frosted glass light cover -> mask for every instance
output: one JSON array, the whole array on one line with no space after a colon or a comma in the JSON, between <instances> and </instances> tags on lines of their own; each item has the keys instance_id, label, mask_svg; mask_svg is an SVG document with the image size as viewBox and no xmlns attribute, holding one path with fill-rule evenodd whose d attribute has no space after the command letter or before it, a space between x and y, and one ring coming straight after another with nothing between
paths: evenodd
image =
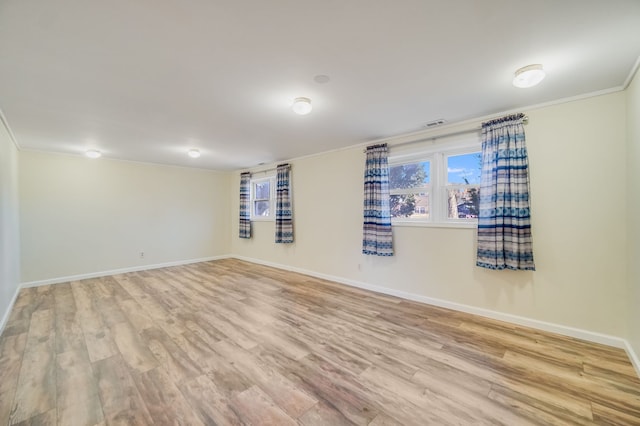
<instances>
[{"instance_id":1,"label":"frosted glass light cover","mask_svg":"<svg viewBox=\"0 0 640 426\"><path fill-rule=\"evenodd\" d=\"M544 79L546 75L541 64L534 64L519 69L515 72L515 76L513 80L513 86L520 88L527 88L532 87L540 83Z\"/></svg>"},{"instance_id":2,"label":"frosted glass light cover","mask_svg":"<svg viewBox=\"0 0 640 426\"><path fill-rule=\"evenodd\" d=\"M311 99L303 97L295 98L292 108L294 112L300 115L305 115L312 111Z\"/></svg>"}]
</instances>

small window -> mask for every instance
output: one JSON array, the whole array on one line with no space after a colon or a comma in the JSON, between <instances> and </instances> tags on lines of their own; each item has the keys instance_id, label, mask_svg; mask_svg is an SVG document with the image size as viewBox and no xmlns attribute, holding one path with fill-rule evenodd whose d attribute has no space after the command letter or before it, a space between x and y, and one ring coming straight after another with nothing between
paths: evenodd
<instances>
[{"instance_id":1,"label":"small window","mask_svg":"<svg viewBox=\"0 0 640 426\"><path fill-rule=\"evenodd\" d=\"M253 220L269 220L274 218L275 181L274 177L265 177L267 178L253 179L251 182L251 215Z\"/></svg>"},{"instance_id":2,"label":"small window","mask_svg":"<svg viewBox=\"0 0 640 426\"><path fill-rule=\"evenodd\" d=\"M477 219L479 212L479 197L481 166L482 159L480 152L475 152L458 155L450 155L446 157L447 161L447 181L446 185L447 203L447 219Z\"/></svg>"}]
</instances>

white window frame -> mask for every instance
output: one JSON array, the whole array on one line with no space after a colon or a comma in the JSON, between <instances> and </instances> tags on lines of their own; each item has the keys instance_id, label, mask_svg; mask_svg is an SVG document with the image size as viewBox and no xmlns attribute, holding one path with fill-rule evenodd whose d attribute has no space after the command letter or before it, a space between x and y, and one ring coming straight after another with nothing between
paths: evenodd
<instances>
[{"instance_id":1,"label":"white window frame","mask_svg":"<svg viewBox=\"0 0 640 426\"><path fill-rule=\"evenodd\" d=\"M389 167L410 163L430 161L429 191L429 218L392 218L392 226L446 227L459 228L477 228L477 218L448 218L448 190L469 187L479 187L479 184L448 184L448 176L447 163L448 157L481 152L481 143L477 135L471 135L464 138L448 141L439 142L421 146L401 147L394 149L391 144L389 159Z\"/></svg>"},{"instance_id":2,"label":"white window frame","mask_svg":"<svg viewBox=\"0 0 640 426\"><path fill-rule=\"evenodd\" d=\"M250 182L250 201L251 221L275 221L275 207L276 189L275 191L276 180L275 175L258 178L252 178ZM257 184L263 183L264 182L269 182L269 199L256 199L256 193L255 188ZM255 215L255 201L269 201L269 216Z\"/></svg>"},{"instance_id":3,"label":"white window frame","mask_svg":"<svg viewBox=\"0 0 640 426\"><path fill-rule=\"evenodd\" d=\"M433 169L433 156L425 154L409 154L393 157L389 157L389 167L405 164L411 164L425 162L430 162L429 170L429 182L422 186L412 188L390 189L391 195L398 195L419 193L426 192L429 198L429 208L433 204L432 199L434 195L433 190L433 177L432 173ZM431 221L430 219L410 218L392 218L392 224L397 223L427 223ZM429 214L430 218L434 215L430 208Z\"/></svg>"},{"instance_id":4,"label":"white window frame","mask_svg":"<svg viewBox=\"0 0 640 426\"><path fill-rule=\"evenodd\" d=\"M472 223L475 228L478 222L477 218L448 218L448 192L452 189L461 189L478 188L479 191L480 184L464 184L448 183L448 157L470 154L481 153L481 147L478 149L474 149L470 148L445 151L441 153L442 157L442 174L443 172L441 190L441 204L444 209L443 214L444 219L447 223L466 224Z\"/></svg>"}]
</instances>

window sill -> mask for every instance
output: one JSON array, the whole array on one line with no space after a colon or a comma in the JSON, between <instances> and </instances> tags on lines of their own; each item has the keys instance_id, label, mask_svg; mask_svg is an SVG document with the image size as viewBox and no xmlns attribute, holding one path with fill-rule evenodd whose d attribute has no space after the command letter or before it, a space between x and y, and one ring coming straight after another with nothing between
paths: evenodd
<instances>
[{"instance_id":1,"label":"window sill","mask_svg":"<svg viewBox=\"0 0 640 426\"><path fill-rule=\"evenodd\" d=\"M392 221L392 226L405 227L415 227L438 228L445 228L468 229L477 229L477 222L428 222L406 221Z\"/></svg>"},{"instance_id":2,"label":"window sill","mask_svg":"<svg viewBox=\"0 0 640 426\"><path fill-rule=\"evenodd\" d=\"M253 222L275 222L275 218L269 217L264 217L258 216L256 217L252 217L250 220Z\"/></svg>"}]
</instances>

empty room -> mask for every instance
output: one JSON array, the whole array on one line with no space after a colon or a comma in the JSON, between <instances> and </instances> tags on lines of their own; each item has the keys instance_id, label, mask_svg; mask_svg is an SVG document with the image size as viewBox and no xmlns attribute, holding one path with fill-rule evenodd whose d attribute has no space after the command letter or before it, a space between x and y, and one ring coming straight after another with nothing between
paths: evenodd
<instances>
[{"instance_id":1,"label":"empty room","mask_svg":"<svg viewBox=\"0 0 640 426\"><path fill-rule=\"evenodd\" d=\"M156 1L0 0L0 425L640 425L640 225L635 220L640 207L640 4L638 0L502 0Z\"/></svg>"}]
</instances>

